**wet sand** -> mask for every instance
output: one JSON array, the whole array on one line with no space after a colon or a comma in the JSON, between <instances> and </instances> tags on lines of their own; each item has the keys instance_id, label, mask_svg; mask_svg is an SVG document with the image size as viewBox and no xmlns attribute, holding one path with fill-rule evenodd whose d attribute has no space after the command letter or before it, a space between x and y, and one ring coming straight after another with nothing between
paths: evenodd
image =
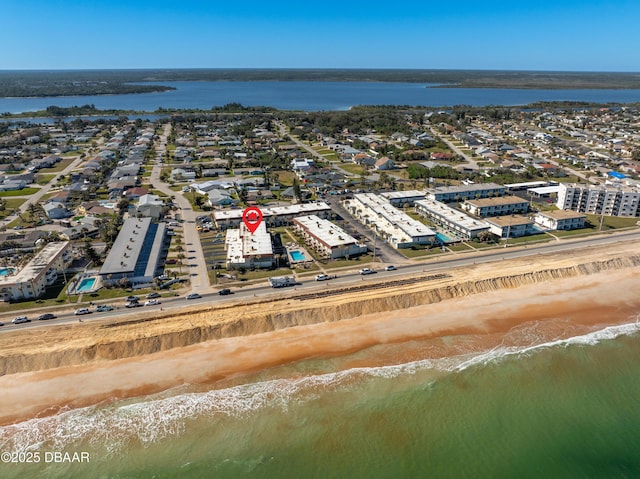
<instances>
[{"instance_id":1,"label":"wet sand","mask_svg":"<svg viewBox=\"0 0 640 479\"><path fill-rule=\"evenodd\" d=\"M0 389L3 393L0 410L0 424L7 424L42 415L51 415L64 408L75 408L112 400L149 394L185 384L213 384L217 381L235 377L307 358L345 355L378 344L401 343L413 340L467 334L505 334L520 324L566 317L578 328L595 324L606 325L609 317L625 317L640 306L640 284L637 267L615 271L607 271L587 276L563 279L509 289L487 292L399 310L368 314L346 320L291 327L270 332L225 338L135 357L0 376ZM612 314L612 298L615 298L615 314ZM407 347L407 356L414 353Z\"/></svg>"}]
</instances>

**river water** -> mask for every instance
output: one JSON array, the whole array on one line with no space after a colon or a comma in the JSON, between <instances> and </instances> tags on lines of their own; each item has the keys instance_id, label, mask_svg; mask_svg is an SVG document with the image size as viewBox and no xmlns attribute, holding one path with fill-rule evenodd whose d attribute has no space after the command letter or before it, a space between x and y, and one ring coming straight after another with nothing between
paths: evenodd
<instances>
[{"instance_id":1,"label":"river water","mask_svg":"<svg viewBox=\"0 0 640 479\"><path fill-rule=\"evenodd\" d=\"M0 112L18 113L41 110L52 105L64 107L94 104L97 108L142 111L155 111L160 108L175 109L208 109L234 102L247 106L267 106L285 110L319 111L326 110L346 110L355 105L404 105L442 107L462 104L475 106L498 105L517 106L539 101L583 101L603 103L610 102L630 103L640 101L640 90L564 90L437 88L418 83L375 82L278 82L274 81L230 82L219 81L215 82L165 82L161 84L176 87L174 91L122 95L28 98L0 98Z\"/></svg>"}]
</instances>

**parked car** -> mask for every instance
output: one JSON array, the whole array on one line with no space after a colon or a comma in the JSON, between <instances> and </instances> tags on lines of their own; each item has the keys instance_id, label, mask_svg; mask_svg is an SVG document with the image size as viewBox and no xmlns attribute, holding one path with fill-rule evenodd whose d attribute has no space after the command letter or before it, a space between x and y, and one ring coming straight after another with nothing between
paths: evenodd
<instances>
[{"instance_id":1,"label":"parked car","mask_svg":"<svg viewBox=\"0 0 640 479\"><path fill-rule=\"evenodd\" d=\"M161 297L160 293L156 292L152 292L148 294L147 294L146 298L149 299L159 298Z\"/></svg>"},{"instance_id":2,"label":"parked car","mask_svg":"<svg viewBox=\"0 0 640 479\"><path fill-rule=\"evenodd\" d=\"M4 326L5 324L6 323L0 322L0 327Z\"/></svg>"},{"instance_id":3,"label":"parked car","mask_svg":"<svg viewBox=\"0 0 640 479\"><path fill-rule=\"evenodd\" d=\"M139 297L137 296L128 296L124 299L128 302L135 302L139 301Z\"/></svg>"},{"instance_id":4,"label":"parked car","mask_svg":"<svg viewBox=\"0 0 640 479\"><path fill-rule=\"evenodd\" d=\"M372 274L376 273L376 271L369 268L364 268L359 271L360 276L361 275L365 275Z\"/></svg>"},{"instance_id":5,"label":"parked car","mask_svg":"<svg viewBox=\"0 0 640 479\"><path fill-rule=\"evenodd\" d=\"M397 269L396 267L392 265L389 265L385 267L385 271L393 271Z\"/></svg>"},{"instance_id":6,"label":"parked car","mask_svg":"<svg viewBox=\"0 0 640 479\"><path fill-rule=\"evenodd\" d=\"M28 316L19 316L15 318L12 321L13 324L18 324L27 323L31 321L26 317Z\"/></svg>"},{"instance_id":7,"label":"parked car","mask_svg":"<svg viewBox=\"0 0 640 479\"><path fill-rule=\"evenodd\" d=\"M326 274L318 274L320 275L316 275L315 278L316 281L322 281L329 280L330 278L330 276Z\"/></svg>"},{"instance_id":8,"label":"parked car","mask_svg":"<svg viewBox=\"0 0 640 479\"><path fill-rule=\"evenodd\" d=\"M232 292L229 288L225 288L218 291L219 296L220 295L227 295L232 294Z\"/></svg>"},{"instance_id":9,"label":"parked car","mask_svg":"<svg viewBox=\"0 0 640 479\"><path fill-rule=\"evenodd\" d=\"M127 302L125 305L126 308L133 308L137 307L142 306L138 301L129 301L131 302Z\"/></svg>"},{"instance_id":10,"label":"parked car","mask_svg":"<svg viewBox=\"0 0 640 479\"><path fill-rule=\"evenodd\" d=\"M96 309L97 312L104 312L111 311L114 309L113 306L107 305L99 305Z\"/></svg>"},{"instance_id":11,"label":"parked car","mask_svg":"<svg viewBox=\"0 0 640 479\"><path fill-rule=\"evenodd\" d=\"M144 304L144 306L148 306L159 305L162 303L156 299L150 299L152 300L147 300Z\"/></svg>"},{"instance_id":12,"label":"parked car","mask_svg":"<svg viewBox=\"0 0 640 479\"><path fill-rule=\"evenodd\" d=\"M201 295L197 293L192 293L186 296L187 301L188 300L197 299L201 298Z\"/></svg>"},{"instance_id":13,"label":"parked car","mask_svg":"<svg viewBox=\"0 0 640 479\"><path fill-rule=\"evenodd\" d=\"M77 315L84 315L89 314L92 312L87 308L80 308L76 310L75 310L74 314Z\"/></svg>"},{"instance_id":14,"label":"parked car","mask_svg":"<svg viewBox=\"0 0 640 479\"><path fill-rule=\"evenodd\" d=\"M163 281L169 280L171 278L167 275L165 274L161 274L163 275L158 276L158 280Z\"/></svg>"},{"instance_id":15,"label":"parked car","mask_svg":"<svg viewBox=\"0 0 640 479\"><path fill-rule=\"evenodd\" d=\"M54 314L50 313L45 313L36 318L39 320L46 320L55 319L56 317Z\"/></svg>"}]
</instances>

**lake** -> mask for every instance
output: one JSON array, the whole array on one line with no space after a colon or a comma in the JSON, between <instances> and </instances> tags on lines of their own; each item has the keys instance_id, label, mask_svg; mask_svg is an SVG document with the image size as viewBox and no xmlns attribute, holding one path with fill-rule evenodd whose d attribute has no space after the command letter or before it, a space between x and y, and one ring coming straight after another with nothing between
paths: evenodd
<instances>
[{"instance_id":1,"label":"lake","mask_svg":"<svg viewBox=\"0 0 640 479\"><path fill-rule=\"evenodd\" d=\"M517 89L435 88L423 83L371 82L307 82L303 81L281 82L276 81L232 82L217 81L213 82L162 82L177 89L172 91L139 94L30 98L0 98L0 112L18 113L41 110L52 105L67 107L78 105L93 104L100 109L111 109L145 111L154 111L159 108L176 109L208 109L234 102L247 106L268 106L283 110L326 111L346 110L355 105L406 105L440 107L465 104L475 106L498 105L517 106L539 101L584 101L601 103L614 102L627 103L640 101L640 90L609 90L587 89L563 90Z\"/></svg>"}]
</instances>

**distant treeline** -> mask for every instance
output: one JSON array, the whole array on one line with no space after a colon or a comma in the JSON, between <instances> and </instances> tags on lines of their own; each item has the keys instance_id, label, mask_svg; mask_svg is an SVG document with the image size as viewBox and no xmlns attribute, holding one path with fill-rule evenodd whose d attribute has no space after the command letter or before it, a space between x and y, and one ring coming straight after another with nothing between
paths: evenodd
<instances>
[{"instance_id":1,"label":"distant treeline","mask_svg":"<svg viewBox=\"0 0 640 479\"><path fill-rule=\"evenodd\" d=\"M150 85L146 84L140 85L125 83L132 80L103 78L97 71L90 75L77 75L71 72L6 72L0 72L0 97L48 97L94 95L143 93L173 90L173 87L161 85Z\"/></svg>"},{"instance_id":2,"label":"distant treeline","mask_svg":"<svg viewBox=\"0 0 640 479\"><path fill-rule=\"evenodd\" d=\"M121 93L133 93L171 89L160 85L130 85L134 82L209 81L368 81L426 83L436 86L475 88L523 88L568 89L588 88L593 89L640 89L640 73L582 72L551 72L472 70L383 69L150 69L144 70L18 71L0 71L0 96L46 96Z\"/></svg>"}]
</instances>

